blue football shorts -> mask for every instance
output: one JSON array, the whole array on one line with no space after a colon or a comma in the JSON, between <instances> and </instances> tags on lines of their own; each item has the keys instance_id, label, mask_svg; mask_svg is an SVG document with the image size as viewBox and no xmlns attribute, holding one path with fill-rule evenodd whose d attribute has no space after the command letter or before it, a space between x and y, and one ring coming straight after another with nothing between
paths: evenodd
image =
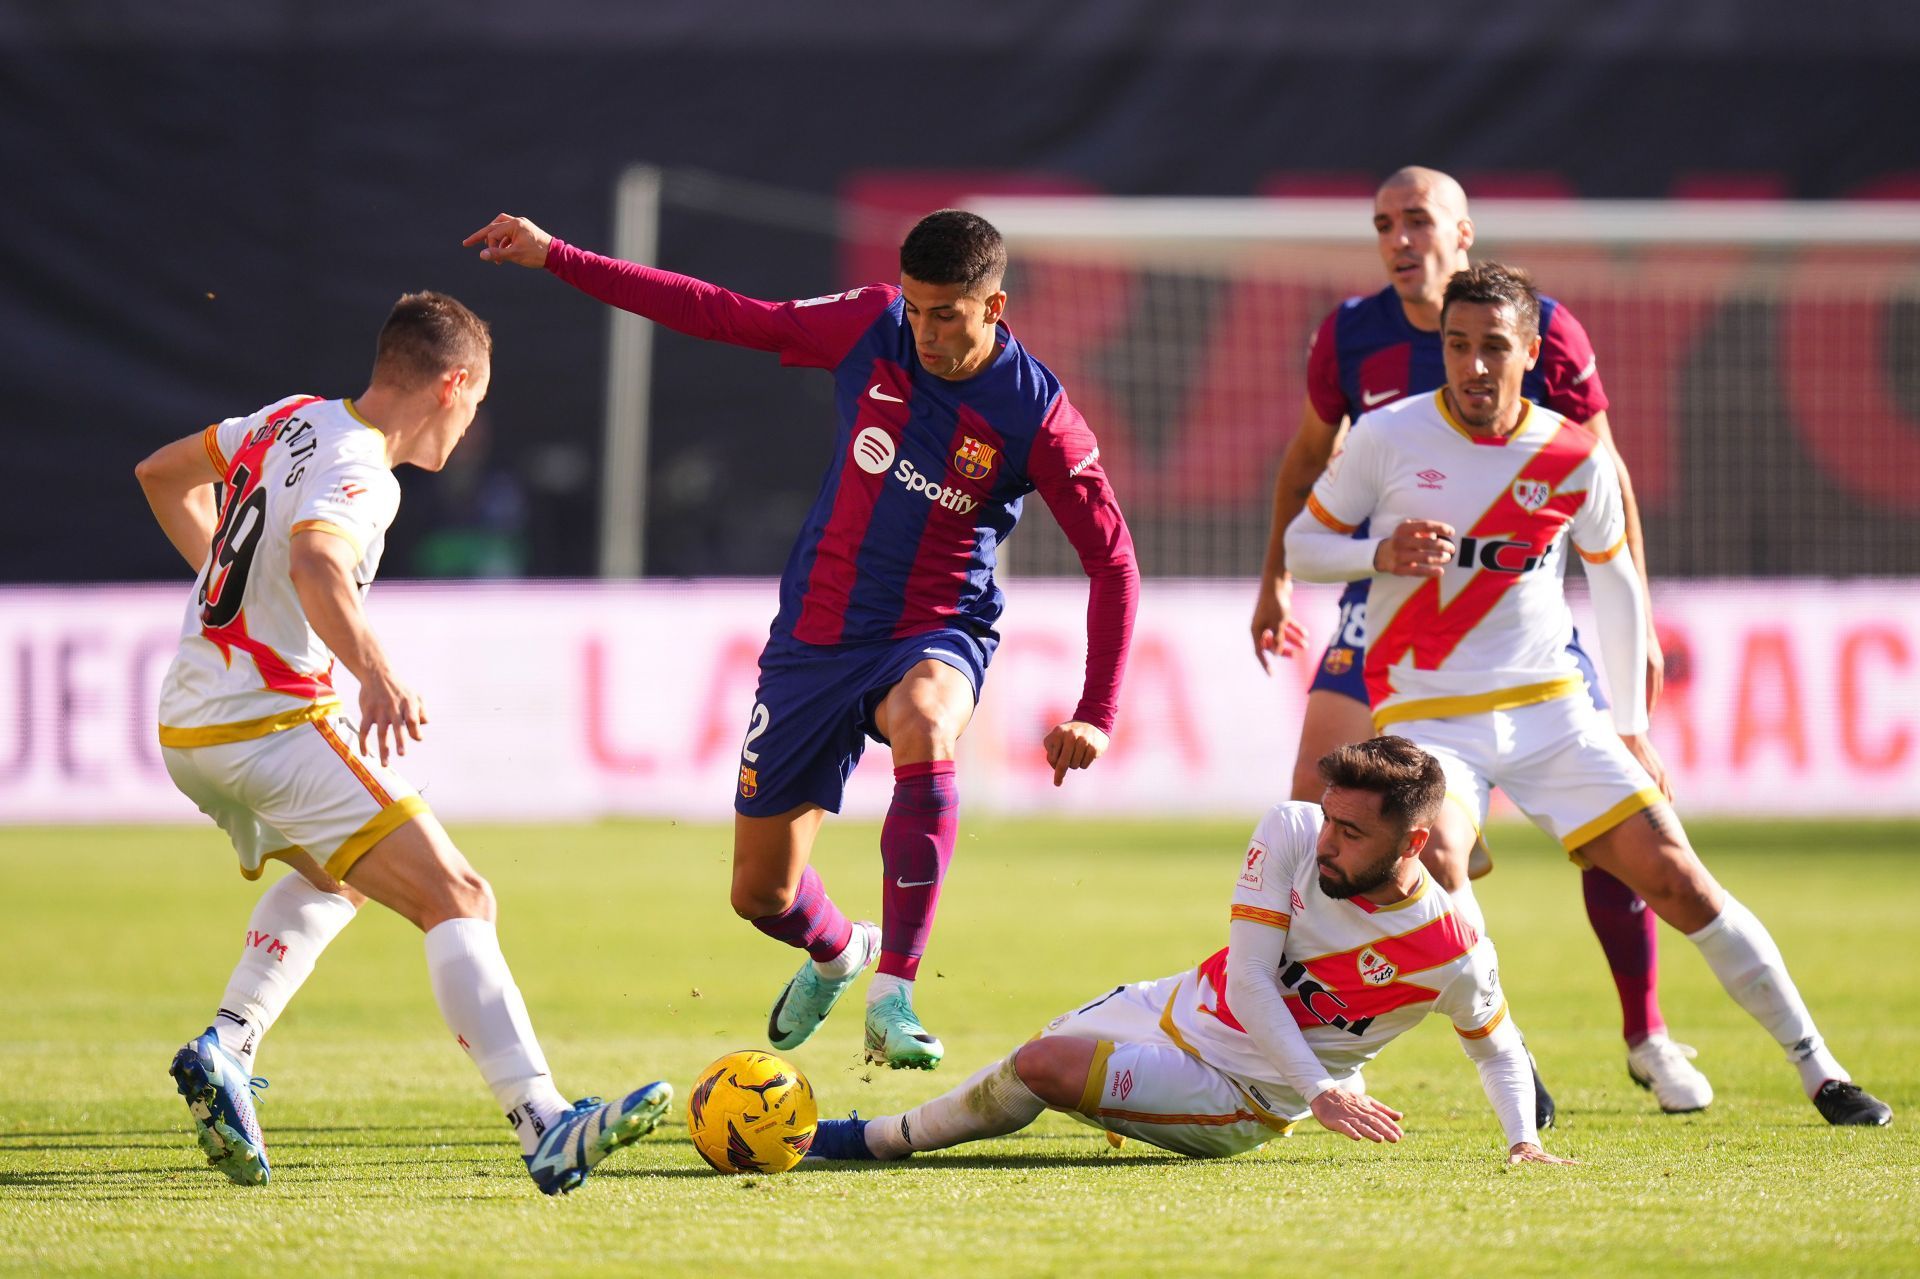
<instances>
[{"instance_id":1,"label":"blue football shorts","mask_svg":"<svg viewBox=\"0 0 1920 1279\"><path fill-rule=\"evenodd\" d=\"M808 644L776 635L762 652L756 698L742 746L735 798L735 811L746 816L777 816L808 802L838 813L847 780L864 751L866 738L885 743L872 717L889 690L922 660L941 660L967 676L977 703L998 637L981 637L961 628L945 628L898 639L826 646Z\"/></svg>"}]
</instances>

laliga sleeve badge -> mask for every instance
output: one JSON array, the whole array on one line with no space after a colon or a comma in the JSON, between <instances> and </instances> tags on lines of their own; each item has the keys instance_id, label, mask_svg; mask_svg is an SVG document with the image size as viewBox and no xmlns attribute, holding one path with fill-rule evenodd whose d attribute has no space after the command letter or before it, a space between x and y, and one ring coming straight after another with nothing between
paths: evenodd
<instances>
[{"instance_id":1,"label":"laliga sleeve badge","mask_svg":"<svg viewBox=\"0 0 1920 1279\"><path fill-rule=\"evenodd\" d=\"M1247 850L1243 871L1238 881L1241 886L1256 890L1263 888L1264 861L1267 850L1259 844L1254 844Z\"/></svg>"}]
</instances>

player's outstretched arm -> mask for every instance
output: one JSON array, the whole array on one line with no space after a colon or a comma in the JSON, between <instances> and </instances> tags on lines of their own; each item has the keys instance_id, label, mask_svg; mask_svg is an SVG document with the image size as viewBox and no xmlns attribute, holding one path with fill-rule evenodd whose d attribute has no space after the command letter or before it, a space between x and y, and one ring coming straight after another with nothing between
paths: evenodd
<instances>
[{"instance_id":1,"label":"player's outstretched arm","mask_svg":"<svg viewBox=\"0 0 1920 1279\"><path fill-rule=\"evenodd\" d=\"M545 267L552 236L527 218L501 213L485 226L468 236L463 242L465 247L481 246L479 256L481 260L497 264L512 264L536 269Z\"/></svg>"},{"instance_id":2,"label":"player's outstretched arm","mask_svg":"<svg viewBox=\"0 0 1920 1279\"><path fill-rule=\"evenodd\" d=\"M1301 422L1282 459L1273 490L1270 530L1250 629L1256 657L1265 672L1271 673L1269 655L1290 656L1308 643L1307 631L1293 616L1291 578L1287 568L1285 541L1287 529L1304 508L1313 488L1334 454L1345 420L1331 424L1322 419L1310 399L1303 410Z\"/></svg>"},{"instance_id":3,"label":"player's outstretched arm","mask_svg":"<svg viewBox=\"0 0 1920 1279\"><path fill-rule=\"evenodd\" d=\"M364 753L370 733L376 742L381 763L388 763L390 751L405 755L405 739L421 740L420 727L429 722L421 698L396 678L366 616L352 573L359 554L346 539L326 530L304 530L293 535L290 557L290 575L311 628L361 685L359 743Z\"/></svg>"},{"instance_id":4,"label":"player's outstretched arm","mask_svg":"<svg viewBox=\"0 0 1920 1279\"><path fill-rule=\"evenodd\" d=\"M202 433L193 434L164 446L137 464L134 473L162 530L193 572L198 572L206 560L217 521L214 485L221 478L210 457Z\"/></svg>"}]
</instances>

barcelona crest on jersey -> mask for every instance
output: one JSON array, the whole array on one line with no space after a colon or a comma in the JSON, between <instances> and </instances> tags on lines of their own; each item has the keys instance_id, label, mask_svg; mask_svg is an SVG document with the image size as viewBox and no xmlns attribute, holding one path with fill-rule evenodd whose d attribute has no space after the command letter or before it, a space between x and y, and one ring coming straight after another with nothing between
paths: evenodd
<instances>
[{"instance_id":1,"label":"barcelona crest on jersey","mask_svg":"<svg viewBox=\"0 0 1920 1279\"><path fill-rule=\"evenodd\" d=\"M978 480L987 477L997 457L997 449L970 436L966 436L953 458L954 467L962 475L970 479Z\"/></svg>"}]
</instances>

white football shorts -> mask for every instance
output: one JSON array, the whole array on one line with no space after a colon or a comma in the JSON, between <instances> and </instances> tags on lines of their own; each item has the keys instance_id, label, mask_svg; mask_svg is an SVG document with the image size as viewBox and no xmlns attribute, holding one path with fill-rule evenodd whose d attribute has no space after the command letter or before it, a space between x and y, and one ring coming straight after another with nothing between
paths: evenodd
<instances>
[{"instance_id":1,"label":"white football shorts","mask_svg":"<svg viewBox=\"0 0 1920 1279\"><path fill-rule=\"evenodd\" d=\"M296 848L305 850L336 879L343 879L356 861L383 838L428 807L412 785L359 748L357 732L343 714L338 714L244 741L186 748L161 747L162 758L177 788L230 836L246 878L259 878L266 860Z\"/></svg>"},{"instance_id":2,"label":"white football shorts","mask_svg":"<svg viewBox=\"0 0 1920 1279\"><path fill-rule=\"evenodd\" d=\"M1118 987L1077 1010L1053 1019L1041 1037L1067 1036L1097 1041L1096 1051L1075 1117L1112 1133L1129 1136L1167 1150L1198 1157L1230 1156L1253 1149L1290 1127L1291 1116L1277 1116L1258 1103L1243 1084L1180 1047L1162 1030L1162 1013L1189 972L1175 976Z\"/></svg>"},{"instance_id":3,"label":"white football shorts","mask_svg":"<svg viewBox=\"0 0 1920 1279\"><path fill-rule=\"evenodd\" d=\"M1497 786L1536 825L1559 840L1578 864L1585 865L1576 850L1664 798L1652 778L1630 753L1609 720L1582 694L1515 708L1452 718L1404 721L1392 726L1391 731L1408 738L1438 758L1447 775L1449 796L1462 802L1484 827L1492 786Z\"/></svg>"}]
</instances>

